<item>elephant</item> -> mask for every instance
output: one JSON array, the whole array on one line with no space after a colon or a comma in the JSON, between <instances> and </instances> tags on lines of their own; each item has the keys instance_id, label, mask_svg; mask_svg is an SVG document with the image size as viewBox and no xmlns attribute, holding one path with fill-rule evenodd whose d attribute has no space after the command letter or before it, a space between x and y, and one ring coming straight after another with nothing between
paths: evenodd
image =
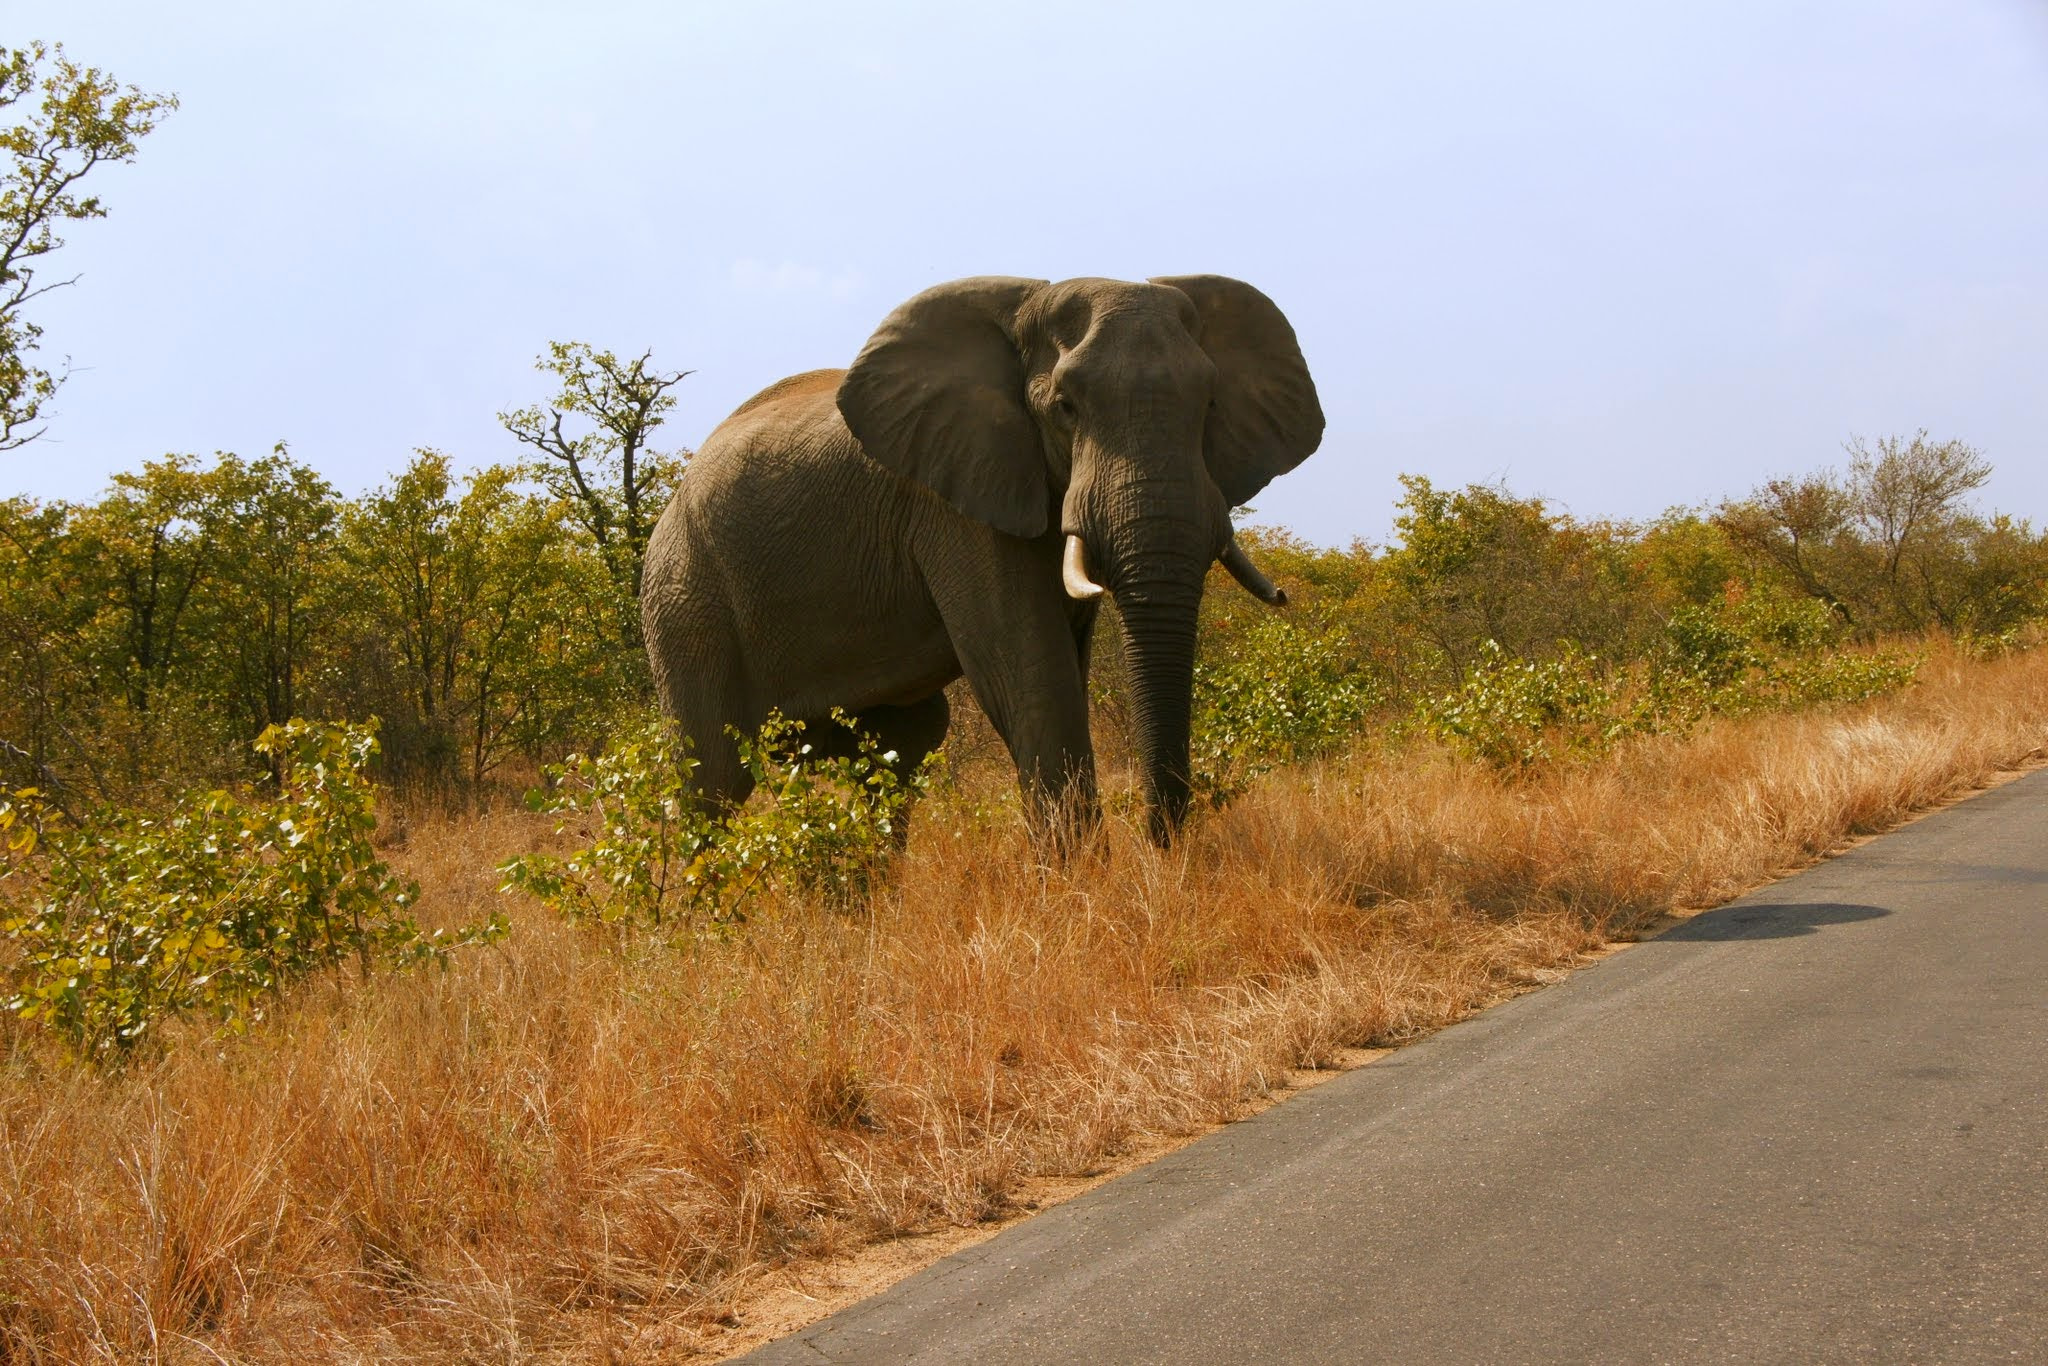
<instances>
[{"instance_id":1,"label":"elephant","mask_svg":"<svg viewBox=\"0 0 2048 1366\"><path fill-rule=\"evenodd\" d=\"M701 444L648 539L642 579L642 620L658 699L695 751L694 787L713 803L742 803L752 785L730 730L751 734L772 712L813 721L840 707L908 766L937 748L948 729L947 684L964 675L1014 761L1034 828L1073 828L1099 816L1086 684L1091 636L1105 590L1119 607L1132 691L1130 707L1150 837L1164 846L1182 824L1190 801L1190 714L1199 604L1209 567L1219 559L1241 585L1270 604L1286 598L1236 543L1229 514L1319 447L1325 418L1292 327L1274 302L1245 282L1196 274L1139 281L974 277L934 286L893 310L847 368L786 377L746 401Z\"/></svg>"}]
</instances>

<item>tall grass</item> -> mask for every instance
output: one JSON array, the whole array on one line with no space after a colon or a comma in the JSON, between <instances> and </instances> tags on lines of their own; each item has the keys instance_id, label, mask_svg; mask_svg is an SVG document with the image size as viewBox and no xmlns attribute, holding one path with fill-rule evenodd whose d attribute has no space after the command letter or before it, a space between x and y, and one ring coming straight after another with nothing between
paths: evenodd
<instances>
[{"instance_id":1,"label":"tall grass","mask_svg":"<svg viewBox=\"0 0 2048 1366\"><path fill-rule=\"evenodd\" d=\"M1455 1020L1677 907L1712 903L2034 757L2048 744L2048 650L1985 663L1937 652L1912 691L1854 708L1724 721L1685 739L1635 739L1605 759L1513 782L1418 742L1273 773L1165 854L1114 818L1098 848L1064 868L1039 867L1013 819L983 817L976 784L925 806L895 878L865 914L780 900L734 935L676 948L649 936L570 927L521 905L510 938L437 972L309 986L263 1030L220 1043L191 1028L157 1059L104 1076L63 1065L20 1025L0 1024L0 1361L289 1359L642 1359L712 1344L762 1270L921 1228L1002 1217L1031 1175L1088 1172L1134 1145L1232 1116L1294 1068L1330 1062L1344 1047L1398 1042ZM423 884L422 923L472 923L498 898L494 863L546 840L537 817L415 815L390 861Z\"/></svg>"}]
</instances>

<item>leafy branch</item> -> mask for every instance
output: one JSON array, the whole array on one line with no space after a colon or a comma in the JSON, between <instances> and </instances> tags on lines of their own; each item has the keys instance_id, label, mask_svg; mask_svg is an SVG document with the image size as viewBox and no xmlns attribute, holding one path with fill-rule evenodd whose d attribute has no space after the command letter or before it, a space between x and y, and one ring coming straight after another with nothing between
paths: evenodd
<instances>
[{"instance_id":1,"label":"leafy branch","mask_svg":"<svg viewBox=\"0 0 2048 1366\"><path fill-rule=\"evenodd\" d=\"M174 95L148 93L121 84L105 72L70 61L61 47L34 42L22 49L0 50L0 115L21 107L21 121L0 127L0 276L0 450L14 449L43 435L45 407L67 378L31 362L43 329L23 315L28 303L79 278L40 279L42 260L63 246L59 225L106 216L101 198L81 192L80 183L101 164L133 161L137 143L178 106Z\"/></svg>"}]
</instances>

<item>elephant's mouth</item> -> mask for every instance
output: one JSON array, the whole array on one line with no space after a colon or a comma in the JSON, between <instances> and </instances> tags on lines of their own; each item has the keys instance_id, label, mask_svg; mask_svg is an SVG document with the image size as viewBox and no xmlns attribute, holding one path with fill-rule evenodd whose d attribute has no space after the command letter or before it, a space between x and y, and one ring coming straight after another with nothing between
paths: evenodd
<instances>
[{"instance_id":1,"label":"elephant's mouth","mask_svg":"<svg viewBox=\"0 0 2048 1366\"><path fill-rule=\"evenodd\" d=\"M1245 590L1269 605L1282 608L1288 601L1285 591L1259 570L1235 539L1234 533L1226 542L1218 557L1227 571ZM1100 597L1107 590L1089 575L1085 542L1078 533L1069 533L1066 538L1061 563L1062 583L1069 597L1083 602Z\"/></svg>"}]
</instances>

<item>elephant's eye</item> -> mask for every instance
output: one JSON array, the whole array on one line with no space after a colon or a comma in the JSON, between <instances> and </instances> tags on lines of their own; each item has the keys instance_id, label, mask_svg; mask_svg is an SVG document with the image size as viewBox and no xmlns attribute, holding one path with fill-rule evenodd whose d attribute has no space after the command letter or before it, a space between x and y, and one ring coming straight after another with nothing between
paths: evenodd
<instances>
[{"instance_id":1,"label":"elephant's eye","mask_svg":"<svg viewBox=\"0 0 2048 1366\"><path fill-rule=\"evenodd\" d=\"M1063 394L1055 396L1052 406L1061 419L1069 423L1073 422L1077 416L1077 410L1071 399Z\"/></svg>"}]
</instances>

